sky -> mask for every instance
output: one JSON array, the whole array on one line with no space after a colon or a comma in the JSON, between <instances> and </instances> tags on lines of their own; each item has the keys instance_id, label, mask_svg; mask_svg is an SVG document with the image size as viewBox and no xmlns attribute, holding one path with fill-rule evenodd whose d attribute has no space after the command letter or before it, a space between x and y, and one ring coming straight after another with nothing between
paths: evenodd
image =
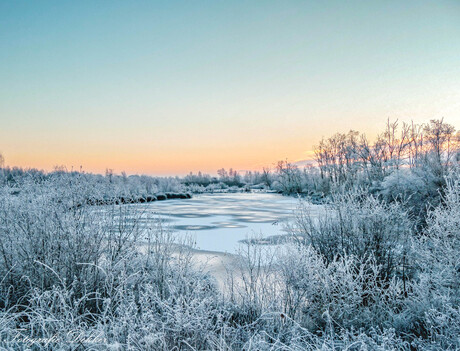
<instances>
[{"instance_id":1,"label":"sky","mask_svg":"<svg viewBox=\"0 0 460 351\"><path fill-rule=\"evenodd\" d=\"M383 129L388 118L421 123L440 117L460 130L460 0L376 1L218 1L80 1L0 0L0 150L8 165L50 170L59 165L101 174L108 168L121 172L157 175L180 175L199 170L214 174L219 167L247 170L273 165L278 160L300 161L311 158L313 147L324 137L354 129L373 137Z\"/></svg>"}]
</instances>

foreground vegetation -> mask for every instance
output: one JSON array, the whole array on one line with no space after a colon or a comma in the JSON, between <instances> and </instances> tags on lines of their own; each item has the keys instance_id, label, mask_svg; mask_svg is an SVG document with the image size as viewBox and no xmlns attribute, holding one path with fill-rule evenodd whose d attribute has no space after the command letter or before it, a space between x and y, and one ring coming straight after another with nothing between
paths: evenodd
<instances>
[{"instance_id":1,"label":"foreground vegetation","mask_svg":"<svg viewBox=\"0 0 460 351\"><path fill-rule=\"evenodd\" d=\"M264 247L249 243L229 271L227 288L221 292L203 267L195 263L186 241L174 237L160 221L147 228L141 227L142 215L133 218L130 207L114 203L94 208L88 200L189 190L181 187L204 186L174 178L170 179L115 176L109 172L105 177L76 172L59 171L48 173L3 168L0 198L0 347L13 350L32 349L208 350L425 349L460 349L460 182L458 137L452 127L438 120L425 126L403 126L401 134L396 138L396 126L390 123L384 135L372 146L355 133L324 140L317 149L318 167L301 170L285 162L279 163L277 171L258 174L268 187L289 193L298 191L327 198L326 210L315 219L310 216L304 202L300 203L295 222L290 229L293 241L281 247Z\"/></svg>"}]
</instances>

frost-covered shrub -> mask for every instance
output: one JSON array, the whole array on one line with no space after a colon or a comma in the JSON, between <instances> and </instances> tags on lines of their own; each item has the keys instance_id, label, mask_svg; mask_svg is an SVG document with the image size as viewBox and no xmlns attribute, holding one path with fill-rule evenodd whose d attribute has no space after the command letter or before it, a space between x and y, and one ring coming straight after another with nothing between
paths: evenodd
<instances>
[{"instance_id":1,"label":"frost-covered shrub","mask_svg":"<svg viewBox=\"0 0 460 351\"><path fill-rule=\"evenodd\" d=\"M30 287L46 290L55 285L73 286L74 292L83 296L88 285L95 290L100 283L98 271L93 267L100 262L106 245L115 243L114 238L124 234L109 232L107 222L112 217L107 213L102 215L83 207L72 206L81 202L81 194L85 192L85 184L60 184L51 180L39 185L32 183L23 186L17 195L9 195L9 189L3 189L0 202L0 248L2 252L0 259L0 272L4 278L1 285L3 289L8 289L10 303L15 303ZM122 251L128 249L129 240L125 240L117 247Z\"/></svg>"},{"instance_id":2,"label":"frost-covered shrub","mask_svg":"<svg viewBox=\"0 0 460 351\"><path fill-rule=\"evenodd\" d=\"M366 258L359 258L352 256L336 256L332 261L328 262L310 246L298 245L286 248L280 259L280 272L279 276L284 283L283 299L286 303L286 313L297 321L311 332L342 329L351 330L369 330L373 328L392 328L400 317L398 313L403 306L404 295L402 280L395 278L382 283L381 268L371 256Z\"/></svg>"},{"instance_id":3,"label":"frost-covered shrub","mask_svg":"<svg viewBox=\"0 0 460 351\"><path fill-rule=\"evenodd\" d=\"M409 169L400 169L394 171L389 175L385 177L381 183L382 190L381 191L384 196L389 200L400 199L405 199L409 197L413 197L418 195L422 195L426 196L428 189L426 189L426 185L421 177L420 177Z\"/></svg>"},{"instance_id":4,"label":"frost-covered shrub","mask_svg":"<svg viewBox=\"0 0 460 351\"><path fill-rule=\"evenodd\" d=\"M377 330L393 330L393 332L405 333L406 316L403 312L405 297L403 280L396 277L382 281L382 267L378 265L373 257L361 258L350 256L336 256L330 263L318 252L310 246L302 244L292 244L277 248L275 254L268 248L262 248L254 244L248 244L245 252L237 267L231 267L230 311L232 315L231 321L240 326L237 330L232 330L233 336L240 341L242 348L251 349L250 345L261 343L267 347L274 344L283 349L309 347L305 340L315 336L314 343L327 341L317 336L348 333L350 337L356 332L362 336L370 335Z\"/></svg>"},{"instance_id":5,"label":"frost-covered shrub","mask_svg":"<svg viewBox=\"0 0 460 351\"><path fill-rule=\"evenodd\" d=\"M115 311L104 327L108 342L114 344L119 343L131 349L143 349L170 350L180 345L184 349L196 348L201 349L207 349L208 342L207 336L216 334L223 326L227 316L219 305L220 301L217 292L207 280L206 276L197 274L187 276L171 275L169 284L172 289L167 297L161 297L156 286L146 281L142 283L134 290L130 290L121 295L121 299ZM175 289L177 284L182 289Z\"/></svg>"},{"instance_id":6,"label":"frost-covered shrub","mask_svg":"<svg viewBox=\"0 0 460 351\"><path fill-rule=\"evenodd\" d=\"M94 184L88 182L85 176L72 178L55 176L55 178L39 182L22 183L19 193L13 195L8 187L1 188L0 195L0 273L2 277L0 283L0 307L7 307L26 301L32 291L46 292L57 285L70 292L77 299L92 293L91 299L87 299L84 308L96 313L100 310L103 298L119 283L122 271L129 275L137 270L135 265L139 258L138 242L142 233L140 214L133 214L130 207L113 205L101 207L88 206L84 200L90 194L99 197L99 193L91 192ZM107 274L114 278L107 286Z\"/></svg>"},{"instance_id":7,"label":"frost-covered shrub","mask_svg":"<svg viewBox=\"0 0 460 351\"><path fill-rule=\"evenodd\" d=\"M163 192L184 192L185 188L183 184L182 185L178 178L169 177L167 178L157 178L157 187Z\"/></svg>"},{"instance_id":8,"label":"frost-covered shrub","mask_svg":"<svg viewBox=\"0 0 460 351\"><path fill-rule=\"evenodd\" d=\"M272 188L275 186L280 188L281 191L286 194L296 194L302 192L302 173L299 169L297 165L290 163L287 161L279 161L276 168L277 182L276 184L272 184ZM306 175L306 173L303 174Z\"/></svg>"},{"instance_id":9,"label":"frost-covered shrub","mask_svg":"<svg viewBox=\"0 0 460 351\"><path fill-rule=\"evenodd\" d=\"M98 244L98 255L82 256L75 247L66 245L76 245L80 239L90 255L94 243L73 233L64 223L71 220L55 209L55 202L40 202L40 211L36 210L31 216L44 211L49 218L40 215L37 220L49 229L48 237L37 223L33 222L34 230L25 231L31 238L19 236L18 241L7 242L12 248L8 253L14 264L2 279L2 294L4 309L0 311L0 332L2 336L0 346L21 349L28 345L23 340L35 340L37 349L55 349L72 350L79 346L96 350L109 348L170 350L180 345L182 349L208 349L208 336L215 336L223 326L228 315L212 280L193 263L185 242L176 240L172 234L159 223L143 233L142 242L136 231L136 218L124 213L122 206L112 206L120 211L113 219L117 227L105 220L104 210L96 211L88 206L78 207L80 224L101 221L102 239ZM19 227L31 219L26 212L34 207L16 208L9 203L7 214L19 215ZM53 216L62 222L62 228L54 228ZM28 239L44 243L34 249ZM61 239L59 230L69 232L69 236ZM21 262L22 255L30 255L30 261ZM84 217L85 210L97 217ZM62 245L65 255L59 249L52 245ZM74 276L68 275L71 268ZM6 220L3 225L11 225ZM64 242L55 242L56 238ZM75 232L82 235L86 232Z\"/></svg>"},{"instance_id":10,"label":"frost-covered shrub","mask_svg":"<svg viewBox=\"0 0 460 351\"><path fill-rule=\"evenodd\" d=\"M413 216L415 221L425 224L425 220L428 208L439 205L440 199L440 187L434 175L428 171L421 171L417 169L400 169L394 171L389 175L385 177L381 184L381 188L380 192L385 200L389 202L396 201L401 202L406 210Z\"/></svg>"},{"instance_id":11,"label":"frost-covered shrub","mask_svg":"<svg viewBox=\"0 0 460 351\"><path fill-rule=\"evenodd\" d=\"M413 328L415 334L429 341L419 340L422 345L432 343L438 347L456 349L460 348L460 225L460 172L458 168L446 178L447 185L443 203L428 214L427 225L424 236L415 243L417 255L417 261L419 273L413 287L414 292L408 303L408 310L413 318Z\"/></svg>"},{"instance_id":12,"label":"frost-covered shrub","mask_svg":"<svg viewBox=\"0 0 460 351\"><path fill-rule=\"evenodd\" d=\"M364 259L372 256L379 267L383 279L390 279L396 273L403 273L403 265L407 255L407 243L412 231L412 224L405 211L399 203L395 202L389 204L363 192L356 191L337 195L330 204L326 205L325 210L320 212L315 216L311 216L308 203L300 202L294 227L290 228L292 233L296 238L300 238L310 245L323 256L328 263L332 262L337 256L352 256Z\"/></svg>"},{"instance_id":13,"label":"frost-covered shrub","mask_svg":"<svg viewBox=\"0 0 460 351\"><path fill-rule=\"evenodd\" d=\"M271 184L270 189L278 192L282 192L283 191L283 187L281 183L277 180L274 180Z\"/></svg>"}]
</instances>

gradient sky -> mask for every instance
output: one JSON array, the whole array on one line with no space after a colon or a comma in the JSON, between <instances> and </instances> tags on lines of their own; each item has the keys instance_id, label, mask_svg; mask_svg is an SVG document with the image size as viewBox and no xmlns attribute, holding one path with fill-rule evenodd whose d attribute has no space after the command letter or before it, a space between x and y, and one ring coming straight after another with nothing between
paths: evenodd
<instances>
[{"instance_id":1,"label":"gradient sky","mask_svg":"<svg viewBox=\"0 0 460 351\"><path fill-rule=\"evenodd\" d=\"M422 122L441 117L460 129L460 1L390 1L81 1L0 1L0 150L9 165L26 166L49 169L58 164L98 173L112 167L116 172L158 174L181 174L200 170L213 173L222 167L244 170L270 165L281 158L296 161L308 158L313 147L324 136L355 129L373 136L383 129L387 118Z\"/></svg>"}]
</instances>

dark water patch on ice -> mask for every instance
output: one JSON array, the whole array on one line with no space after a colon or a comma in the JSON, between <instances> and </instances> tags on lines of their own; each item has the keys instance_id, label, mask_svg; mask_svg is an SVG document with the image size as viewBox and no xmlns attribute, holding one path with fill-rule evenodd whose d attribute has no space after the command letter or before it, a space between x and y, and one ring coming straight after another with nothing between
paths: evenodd
<instances>
[{"instance_id":1,"label":"dark water patch on ice","mask_svg":"<svg viewBox=\"0 0 460 351\"><path fill-rule=\"evenodd\" d=\"M279 218L273 217L254 216L238 215L234 215L234 218L231 220L236 222L255 223L275 223L278 219Z\"/></svg>"},{"instance_id":2,"label":"dark water patch on ice","mask_svg":"<svg viewBox=\"0 0 460 351\"><path fill-rule=\"evenodd\" d=\"M203 225L176 225L171 227L177 230L190 231L194 231L209 230L219 228L215 226Z\"/></svg>"},{"instance_id":3,"label":"dark water patch on ice","mask_svg":"<svg viewBox=\"0 0 460 351\"><path fill-rule=\"evenodd\" d=\"M173 214L168 214L173 217L186 218L199 218L210 217L211 215L207 213L171 213Z\"/></svg>"}]
</instances>

